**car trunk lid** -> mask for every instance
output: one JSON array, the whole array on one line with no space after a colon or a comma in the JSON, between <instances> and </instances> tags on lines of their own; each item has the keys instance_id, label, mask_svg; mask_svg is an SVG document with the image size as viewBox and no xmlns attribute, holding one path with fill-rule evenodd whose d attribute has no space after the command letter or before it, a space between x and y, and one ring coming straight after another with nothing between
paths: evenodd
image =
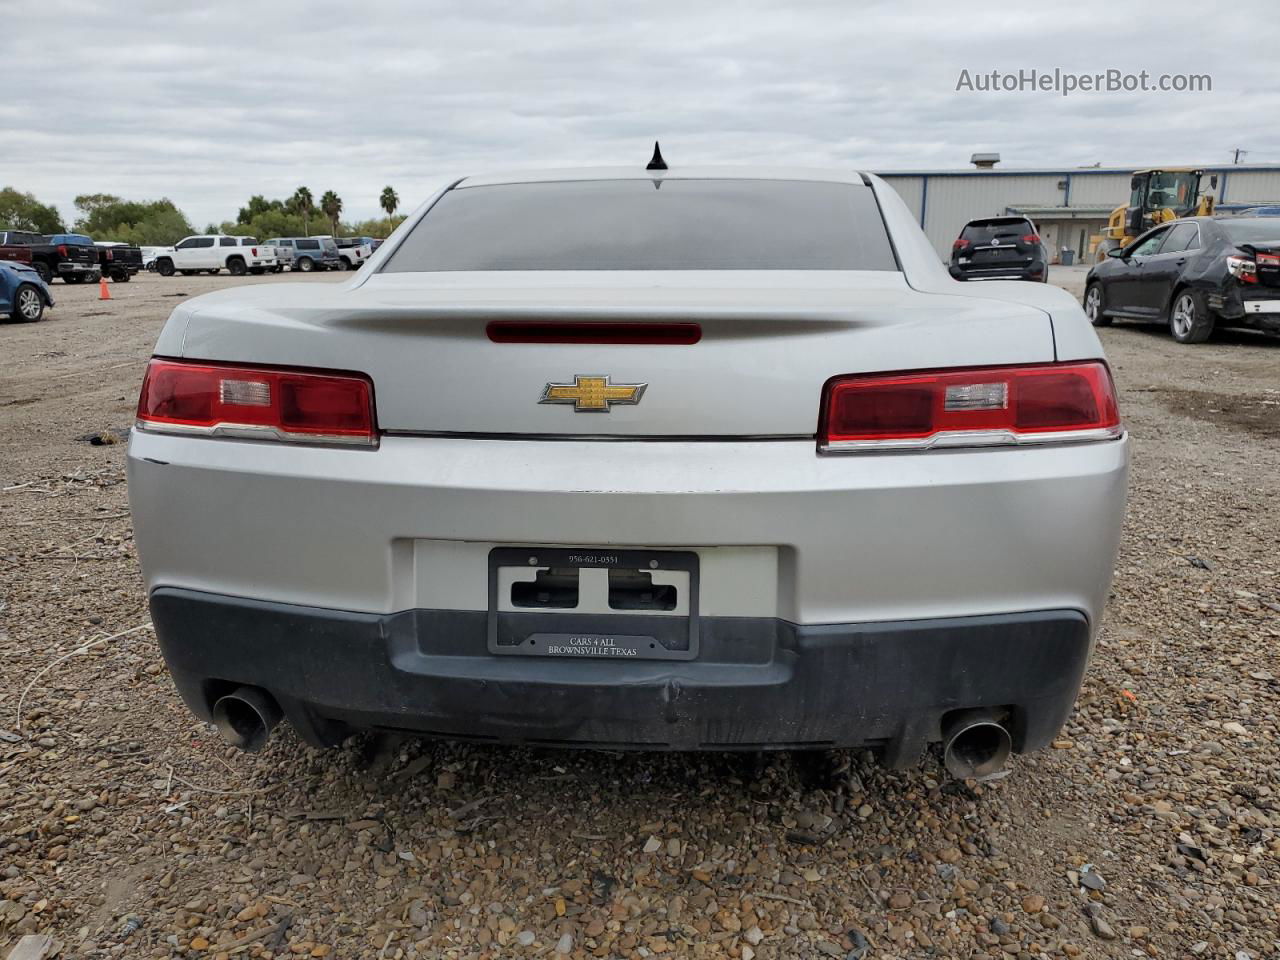
<instances>
[{"instance_id":1,"label":"car trunk lid","mask_svg":"<svg viewBox=\"0 0 1280 960\"><path fill-rule=\"evenodd\" d=\"M540 272L382 274L352 286L278 285L238 289L231 299L217 293L192 301L181 355L193 358L361 371L373 378L379 427L391 432L606 437L790 437L815 435L822 387L832 377L851 373L1052 361L1055 351L1049 315L1033 307L980 297L920 293L909 288L900 272L824 271ZM492 324L514 321L548 324L659 324L697 328L697 342L535 342L494 342Z\"/></svg>"}]
</instances>

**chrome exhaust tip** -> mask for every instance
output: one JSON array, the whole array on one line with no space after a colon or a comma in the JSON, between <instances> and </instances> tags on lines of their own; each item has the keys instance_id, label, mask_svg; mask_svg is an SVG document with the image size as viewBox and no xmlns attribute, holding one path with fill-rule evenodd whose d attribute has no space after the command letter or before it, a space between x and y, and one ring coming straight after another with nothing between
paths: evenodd
<instances>
[{"instance_id":1,"label":"chrome exhaust tip","mask_svg":"<svg viewBox=\"0 0 1280 960\"><path fill-rule=\"evenodd\" d=\"M950 774L959 779L982 779L998 773L1005 767L1012 752L1012 739L1008 730L997 718L996 714L986 711L965 711L949 719L944 734L944 764Z\"/></svg>"},{"instance_id":2,"label":"chrome exhaust tip","mask_svg":"<svg viewBox=\"0 0 1280 960\"><path fill-rule=\"evenodd\" d=\"M243 686L217 700L212 707L212 720L220 735L228 744L249 752L257 752L265 746L273 729L283 717L280 707L269 693L257 687Z\"/></svg>"}]
</instances>

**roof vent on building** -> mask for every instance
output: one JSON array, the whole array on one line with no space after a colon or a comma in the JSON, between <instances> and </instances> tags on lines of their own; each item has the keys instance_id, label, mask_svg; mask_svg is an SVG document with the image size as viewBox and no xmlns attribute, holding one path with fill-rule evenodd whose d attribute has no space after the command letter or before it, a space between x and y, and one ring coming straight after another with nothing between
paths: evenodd
<instances>
[{"instance_id":1,"label":"roof vent on building","mask_svg":"<svg viewBox=\"0 0 1280 960\"><path fill-rule=\"evenodd\" d=\"M1001 159L1000 153L972 153L970 161L974 166L980 169L992 169Z\"/></svg>"}]
</instances>

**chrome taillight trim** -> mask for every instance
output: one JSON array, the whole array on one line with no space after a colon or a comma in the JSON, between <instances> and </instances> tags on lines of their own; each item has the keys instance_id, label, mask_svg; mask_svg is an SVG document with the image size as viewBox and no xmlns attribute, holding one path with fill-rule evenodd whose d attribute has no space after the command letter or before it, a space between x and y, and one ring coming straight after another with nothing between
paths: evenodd
<instances>
[{"instance_id":1,"label":"chrome taillight trim","mask_svg":"<svg viewBox=\"0 0 1280 960\"><path fill-rule=\"evenodd\" d=\"M819 452L826 454L867 454L897 452L919 452L940 449L987 448L1108 441L1119 439L1124 436L1123 425L1067 431L1050 431L1034 433L1018 433L1006 430L978 431L943 431L926 437L878 440L840 441L819 445Z\"/></svg>"},{"instance_id":2,"label":"chrome taillight trim","mask_svg":"<svg viewBox=\"0 0 1280 960\"><path fill-rule=\"evenodd\" d=\"M222 423L206 426L157 422L137 419L134 428L143 432L198 437L236 439L330 446L374 448L378 446L378 436L357 436L291 432L265 425Z\"/></svg>"}]
</instances>

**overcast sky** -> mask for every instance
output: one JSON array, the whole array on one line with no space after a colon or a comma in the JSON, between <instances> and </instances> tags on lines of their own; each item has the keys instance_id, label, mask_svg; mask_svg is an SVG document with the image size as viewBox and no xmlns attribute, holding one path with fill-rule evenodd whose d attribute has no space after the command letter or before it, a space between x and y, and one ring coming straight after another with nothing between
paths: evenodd
<instances>
[{"instance_id":1,"label":"overcast sky","mask_svg":"<svg viewBox=\"0 0 1280 960\"><path fill-rule=\"evenodd\" d=\"M761 162L883 169L964 167L975 150L999 151L1005 167L1224 163L1235 146L1249 150L1244 162L1280 162L1280 96L1272 46L1255 41L1263 4L1227 13L1200 2L956 2L717 3L694 0L619 2L328 3L0 0L6 82L0 102L0 184L31 191L72 220L76 193L111 192L132 199L172 198L198 227L232 217L251 193L284 198L300 184L342 196L345 220L377 215L380 189L393 184L409 210L447 177L512 167L644 163L657 136L670 163ZM1087 73L1109 70L1209 73L1211 93L1084 94L956 92L960 71L1055 69Z\"/></svg>"}]
</instances>

